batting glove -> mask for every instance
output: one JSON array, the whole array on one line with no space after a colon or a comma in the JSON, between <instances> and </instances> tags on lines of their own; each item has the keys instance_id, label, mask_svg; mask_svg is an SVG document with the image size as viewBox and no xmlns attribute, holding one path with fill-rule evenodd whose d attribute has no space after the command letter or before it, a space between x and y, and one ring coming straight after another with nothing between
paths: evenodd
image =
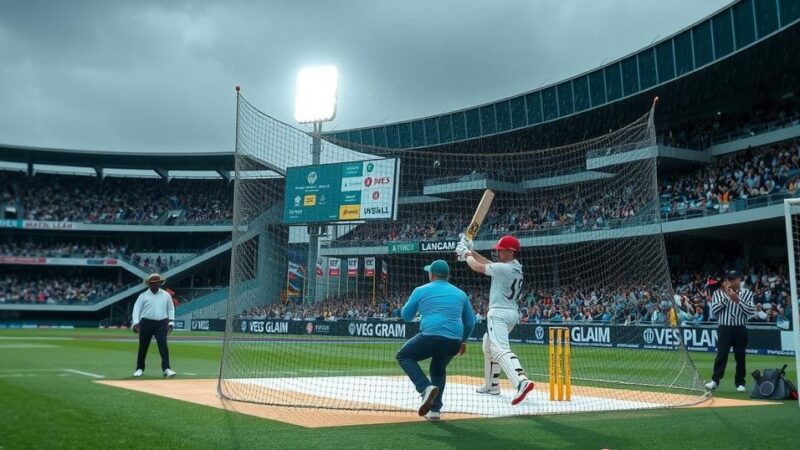
<instances>
[{"instance_id":1,"label":"batting glove","mask_svg":"<svg viewBox=\"0 0 800 450\"><path fill-rule=\"evenodd\" d=\"M470 255L471 255L471 251L464 245L461 243L459 243L456 248L455 251L457 258L458 261L466 261L466 257Z\"/></svg>"},{"instance_id":2,"label":"batting glove","mask_svg":"<svg viewBox=\"0 0 800 450\"><path fill-rule=\"evenodd\" d=\"M463 233L460 236L460 240L459 244L463 244L469 251L473 251L474 249L474 244L472 240L467 238Z\"/></svg>"}]
</instances>

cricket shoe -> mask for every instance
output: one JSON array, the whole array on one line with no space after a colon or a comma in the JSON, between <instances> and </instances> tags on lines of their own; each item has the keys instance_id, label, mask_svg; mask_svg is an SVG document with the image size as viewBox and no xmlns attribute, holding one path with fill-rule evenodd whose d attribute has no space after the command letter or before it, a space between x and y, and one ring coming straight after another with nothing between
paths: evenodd
<instances>
[{"instance_id":1,"label":"cricket shoe","mask_svg":"<svg viewBox=\"0 0 800 450\"><path fill-rule=\"evenodd\" d=\"M736 390L738 391L736 392L746 392L746 387L743 385L739 385Z\"/></svg>"},{"instance_id":2,"label":"cricket shoe","mask_svg":"<svg viewBox=\"0 0 800 450\"><path fill-rule=\"evenodd\" d=\"M422 397L422 403L419 408L418 412L419 416L426 416L430 411L433 404L438 396L439 392L439 388L433 385L431 385L425 389L421 395Z\"/></svg>"},{"instance_id":3,"label":"cricket shoe","mask_svg":"<svg viewBox=\"0 0 800 450\"><path fill-rule=\"evenodd\" d=\"M170 378L175 376L176 374L176 372L168 368L169 369L165 369L163 373L164 377Z\"/></svg>"},{"instance_id":4,"label":"cricket shoe","mask_svg":"<svg viewBox=\"0 0 800 450\"><path fill-rule=\"evenodd\" d=\"M142 369L138 369L133 373L133 377L141 377L143 375L143 371Z\"/></svg>"},{"instance_id":5,"label":"cricket shoe","mask_svg":"<svg viewBox=\"0 0 800 450\"><path fill-rule=\"evenodd\" d=\"M441 420L441 413L438 411L429 411L425 417L427 421L435 422Z\"/></svg>"},{"instance_id":6,"label":"cricket shoe","mask_svg":"<svg viewBox=\"0 0 800 450\"><path fill-rule=\"evenodd\" d=\"M705 384L705 388L709 391L713 391L717 389L718 386L716 382L712 380L712 381L709 382Z\"/></svg>"},{"instance_id":7,"label":"cricket shoe","mask_svg":"<svg viewBox=\"0 0 800 450\"><path fill-rule=\"evenodd\" d=\"M482 385L482 386L476 389L476 392L480 394L499 395L500 391L499 387L495 386L488 387L484 385Z\"/></svg>"},{"instance_id":8,"label":"cricket shoe","mask_svg":"<svg viewBox=\"0 0 800 450\"><path fill-rule=\"evenodd\" d=\"M516 395L510 404L516 405L522 402L530 392L534 389L535 385L533 381L527 380L520 382L518 387Z\"/></svg>"}]
</instances>

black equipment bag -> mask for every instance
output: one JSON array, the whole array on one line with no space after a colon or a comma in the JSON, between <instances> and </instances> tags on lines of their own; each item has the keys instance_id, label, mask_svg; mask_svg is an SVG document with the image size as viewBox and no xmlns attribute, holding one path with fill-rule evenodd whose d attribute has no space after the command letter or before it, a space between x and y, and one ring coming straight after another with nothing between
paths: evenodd
<instances>
[{"instance_id":1,"label":"black equipment bag","mask_svg":"<svg viewBox=\"0 0 800 450\"><path fill-rule=\"evenodd\" d=\"M797 388L789 381L785 377L786 364L780 369L767 369L762 373L757 370L752 373L755 383L751 392L750 397L756 399L769 399L773 400L794 399L798 398Z\"/></svg>"}]
</instances>

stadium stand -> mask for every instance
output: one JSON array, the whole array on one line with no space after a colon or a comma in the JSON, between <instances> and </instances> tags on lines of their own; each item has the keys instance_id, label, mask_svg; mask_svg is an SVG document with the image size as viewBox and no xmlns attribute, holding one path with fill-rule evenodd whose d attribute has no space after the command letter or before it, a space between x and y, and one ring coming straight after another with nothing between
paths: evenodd
<instances>
[{"instance_id":1,"label":"stadium stand","mask_svg":"<svg viewBox=\"0 0 800 450\"><path fill-rule=\"evenodd\" d=\"M232 202L233 197L232 188L226 180L199 180L175 179L167 183L159 179L123 178L108 177L101 179L94 177L70 175L38 174L31 176L18 172L0 171L0 203L14 206L21 219L31 220L99 223L140 224L156 223L163 224L191 223L198 224L231 223L233 211ZM181 212L176 221L173 216L167 217L170 211Z\"/></svg>"}]
</instances>

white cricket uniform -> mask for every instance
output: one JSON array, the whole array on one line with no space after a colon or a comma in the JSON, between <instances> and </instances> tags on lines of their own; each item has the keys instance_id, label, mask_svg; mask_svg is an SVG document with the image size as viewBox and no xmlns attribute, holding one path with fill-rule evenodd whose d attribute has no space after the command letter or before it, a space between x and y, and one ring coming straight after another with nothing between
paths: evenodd
<instances>
[{"instance_id":1,"label":"white cricket uniform","mask_svg":"<svg viewBox=\"0 0 800 450\"><path fill-rule=\"evenodd\" d=\"M491 385L496 386L500 367L505 371L509 380L516 387L520 381L527 379L517 357L511 350L509 340L509 334L519 321L518 302L522 288L523 278L522 266L516 259L505 263L497 262L487 264L485 274L491 277L489 311L487 315L487 332L484 338L483 348L485 356L486 382L487 387Z\"/></svg>"}]
</instances>

